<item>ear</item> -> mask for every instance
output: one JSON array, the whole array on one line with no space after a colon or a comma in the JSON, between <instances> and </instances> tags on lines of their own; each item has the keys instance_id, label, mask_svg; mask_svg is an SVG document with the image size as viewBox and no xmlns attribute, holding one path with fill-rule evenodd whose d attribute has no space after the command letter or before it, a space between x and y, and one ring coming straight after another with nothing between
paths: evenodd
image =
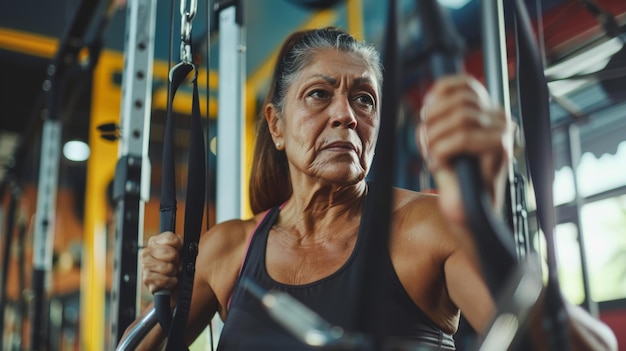
<instances>
[{"instance_id":1,"label":"ear","mask_svg":"<svg viewBox=\"0 0 626 351\"><path fill-rule=\"evenodd\" d=\"M269 131L272 137L274 144L278 150L282 150L284 147L284 143L282 127L282 123L279 112L275 105L270 103L265 106L265 118L268 124Z\"/></svg>"}]
</instances>

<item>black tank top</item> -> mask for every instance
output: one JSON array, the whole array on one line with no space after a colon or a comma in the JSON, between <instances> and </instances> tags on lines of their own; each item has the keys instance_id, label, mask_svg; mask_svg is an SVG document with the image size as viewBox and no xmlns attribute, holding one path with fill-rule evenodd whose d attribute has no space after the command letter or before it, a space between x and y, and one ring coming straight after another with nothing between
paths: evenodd
<instances>
[{"instance_id":1,"label":"black tank top","mask_svg":"<svg viewBox=\"0 0 626 351\"><path fill-rule=\"evenodd\" d=\"M365 255L359 254L363 239L359 237L350 258L334 273L317 281L302 285L289 285L280 283L270 278L265 265L265 256L268 233L278 217L279 208L272 208L266 214L252 236L239 278L234 291L218 346L218 351L249 350L279 350L291 351L312 349L294 337L276 322L272 318L264 309L259 300L241 286L241 277L247 277L266 290L272 289L288 293L310 308L331 324L340 326L349 331L355 329L356 304L355 297L358 293L357 269L353 268L364 264ZM415 305L399 281L387 251L384 261L384 271L385 301L381 301L386 318L382 318L385 330L390 330L387 340L394 345L393 350L455 350L453 337L444 333ZM401 349L400 344L412 345Z\"/></svg>"}]
</instances>

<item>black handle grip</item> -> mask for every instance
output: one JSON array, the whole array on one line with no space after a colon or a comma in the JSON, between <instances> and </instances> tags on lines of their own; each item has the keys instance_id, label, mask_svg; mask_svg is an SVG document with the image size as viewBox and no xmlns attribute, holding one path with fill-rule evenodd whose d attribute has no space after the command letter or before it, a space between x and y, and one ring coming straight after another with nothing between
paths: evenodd
<instances>
[{"instance_id":1,"label":"black handle grip","mask_svg":"<svg viewBox=\"0 0 626 351\"><path fill-rule=\"evenodd\" d=\"M478 162L474 157L467 155L461 155L453 161L456 174L459 181L465 215L481 259L482 270L491 293L495 296L502 285L507 279L510 273L518 265L512 241L513 237L511 230L495 217L491 210L491 202L488 194L485 190ZM417 8L424 34L424 55L427 55L430 72L430 76L434 80L446 75L463 73L463 54L464 46L461 38L456 31L450 20L436 0L417 0Z\"/></svg>"}]
</instances>

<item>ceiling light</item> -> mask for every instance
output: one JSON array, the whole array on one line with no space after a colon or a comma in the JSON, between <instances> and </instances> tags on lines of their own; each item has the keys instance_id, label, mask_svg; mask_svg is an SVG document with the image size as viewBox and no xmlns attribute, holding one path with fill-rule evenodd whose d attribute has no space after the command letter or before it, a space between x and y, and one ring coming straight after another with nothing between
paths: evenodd
<instances>
[{"instance_id":1,"label":"ceiling light","mask_svg":"<svg viewBox=\"0 0 626 351\"><path fill-rule=\"evenodd\" d=\"M73 161L80 162L84 161L88 159L90 154L90 149L88 145L82 141L74 140L72 141L68 141L63 147L63 154L68 160Z\"/></svg>"},{"instance_id":2,"label":"ceiling light","mask_svg":"<svg viewBox=\"0 0 626 351\"><path fill-rule=\"evenodd\" d=\"M459 9L463 7L468 4L471 0L438 0L439 3L444 6L453 9Z\"/></svg>"}]
</instances>

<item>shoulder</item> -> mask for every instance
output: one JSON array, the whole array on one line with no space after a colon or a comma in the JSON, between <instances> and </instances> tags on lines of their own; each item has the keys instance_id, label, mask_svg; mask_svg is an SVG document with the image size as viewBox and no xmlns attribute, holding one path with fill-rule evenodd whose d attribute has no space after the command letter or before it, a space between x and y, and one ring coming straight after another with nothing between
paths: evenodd
<instances>
[{"instance_id":1,"label":"shoulder","mask_svg":"<svg viewBox=\"0 0 626 351\"><path fill-rule=\"evenodd\" d=\"M200 253L210 253L214 255L220 256L232 254L236 254L236 250L246 246L257 225L263 219L265 212L245 220L239 219L228 220L215 225L209 230L202 234L199 245Z\"/></svg>"},{"instance_id":2,"label":"shoulder","mask_svg":"<svg viewBox=\"0 0 626 351\"><path fill-rule=\"evenodd\" d=\"M448 333L454 333L458 320L458 308L451 302L446 283L445 271L446 262L457 252L460 247L449 224L445 219L440 208L438 195L401 189L394 189L393 220L390 241L390 256L396 273L406 292L417 306L436 324Z\"/></svg>"},{"instance_id":3,"label":"shoulder","mask_svg":"<svg viewBox=\"0 0 626 351\"><path fill-rule=\"evenodd\" d=\"M439 207L438 195L429 193L425 193L404 189L394 188L393 199L393 213L394 221L409 225L422 225L437 226L446 225Z\"/></svg>"},{"instance_id":4,"label":"shoulder","mask_svg":"<svg viewBox=\"0 0 626 351\"><path fill-rule=\"evenodd\" d=\"M394 206L394 210L403 209L401 210L414 209L426 210L430 211L437 210L438 202L438 194L420 192L401 188L393 188Z\"/></svg>"},{"instance_id":5,"label":"shoulder","mask_svg":"<svg viewBox=\"0 0 626 351\"><path fill-rule=\"evenodd\" d=\"M439 200L439 196L435 194L418 192L406 189L394 188L393 219L394 236L403 241L410 241L417 245L422 246L427 245L432 249L436 248L441 249L436 251L443 255L450 254L455 248L457 244L448 222L446 220L440 208Z\"/></svg>"}]
</instances>

